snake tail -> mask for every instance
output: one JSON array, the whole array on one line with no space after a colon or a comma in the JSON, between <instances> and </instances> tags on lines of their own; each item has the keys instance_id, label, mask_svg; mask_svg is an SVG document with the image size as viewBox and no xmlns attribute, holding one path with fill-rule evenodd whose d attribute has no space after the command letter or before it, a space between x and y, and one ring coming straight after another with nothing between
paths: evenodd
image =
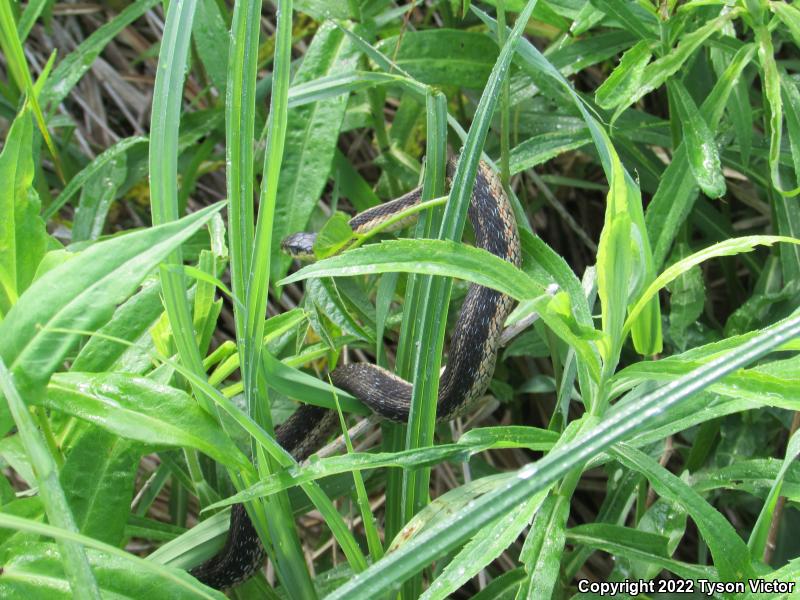
<instances>
[{"instance_id":1,"label":"snake tail","mask_svg":"<svg viewBox=\"0 0 800 600\"><path fill-rule=\"evenodd\" d=\"M243 504L235 504L231 510L229 532L224 547L215 555L190 571L191 575L209 587L220 590L228 589L252 577L262 566L266 557L266 552ZM336 412L312 405L302 404L276 431L276 441L284 448L290 450L294 458L299 461L304 460L320 447L338 424Z\"/></svg>"}]
</instances>

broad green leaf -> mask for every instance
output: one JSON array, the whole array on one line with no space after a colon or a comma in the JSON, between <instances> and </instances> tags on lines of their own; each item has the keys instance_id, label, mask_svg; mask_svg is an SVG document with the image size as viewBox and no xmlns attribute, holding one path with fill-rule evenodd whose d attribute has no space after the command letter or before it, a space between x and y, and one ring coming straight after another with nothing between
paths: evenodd
<instances>
[{"instance_id":1,"label":"broad green leaf","mask_svg":"<svg viewBox=\"0 0 800 600\"><path fill-rule=\"evenodd\" d=\"M712 198L718 198L725 194L726 188L715 138L714 134L698 110L696 105L686 89L679 81L671 81L670 87L683 128L684 138L683 142L686 147L690 168L698 185L706 195Z\"/></svg>"},{"instance_id":2,"label":"broad green leaf","mask_svg":"<svg viewBox=\"0 0 800 600\"><path fill-rule=\"evenodd\" d=\"M170 224L118 236L92 245L70 260L49 271L31 285L5 320L0 325L0 336L4 341L0 355L21 383L42 387L79 340L79 330L94 330L110 318L116 306L125 300L152 269L172 251L203 226L222 206L218 203ZM55 329L71 329L74 333L63 333Z\"/></svg>"},{"instance_id":3,"label":"broad green leaf","mask_svg":"<svg viewBox=\"0 0 800 600\"><path fill-rule=\"evenodd\" d=\"M118 547L122 542L133 496L136 472L141 453L139 447L129 441L110 434L97 427L89 427L71 448L60 474L60 480L80 533Z\"/></svg>"},{"instance_id":4,"label":"broad green leaf","mask_svg":"<svg viewBox=\"0 0 800 600\"><path fill-rule=\"evenodd\" d=\"M193 34L196 50L207 74L222 96L225 94L228 74L228 47L230 40L228 28L221 12L220 7L214 0L199 0L197 7L194 22Z\"/></svg>"},{"instance_id":5,"label":"broad green leaf","mask_svg":"<svg viewBox=\"0 0 800 600\"><path fill-rule=\"evenodd\" d=\"M434 30L406 31L401 38L389 38L381 42L376 48L393 58L401 68L423 83L440 86L448 85L480 89L484 88L498 54L497 46L491 38L482 33L440 28Z\"/></svg>"},{"instance_id":6,"label":"broad green leaf","mask_svg":"<svg viewBox=\"0 0 800 600\"><path fill-rule=\"evenodd\" d=\"M16 118L7 134L0 158L0 181L5 182L0 188L0 272L0 318L4 317L31 283L37 268L44 255L48 238L44 223L39 216L39 199L32 185L34 173L33 150L33 127L32 118L28 110L23 110Z\"/></svg>"},{"instance_id":7,"label":"broad green leaf","mask_svg":"<svg viewBox=\"0 0 800 600\"><path fill-rule=\"evenodd\" d=\"M297 11L307 14L318 20L331 19L348 19L354 16L351 11L352 3L348 2L335 3L331 3L326 0L297 0L294 4Z\"/></svg>"},{"instance_id":8,"label":"broad green leaf","mask_svg":"<svg viewBox=\"0 0 800 600\"><path fill-rule=\"evenodd\" d=\"M353 231L349 224L349 217L343 213L337 212L329 219L318 233L314 243L313 250L317 259L323 259L336 254L342 250L353 238Z\"/></svg>"},{"instance_id":9,"label":"broad green leaf","mask_svg":"<svg viewBox=\"0 0 800 600\"><path fill-rule=\"evenodd\" d=\"M614 200L610 198L612 194L627 194L623 181L622 186L614 191L609 191L608 208L606 214L606 219L600 239L597 260L598 284L598 294L601 303L603 331L606 337L601 352L605 363L612 369L623 342L623 327L626 309L630 295L630 278L632 274L638 272L640 265L637 260L637 253L632 243L632 227L630 217L627 212L613 213ZM620 202L625 205L624 197Z\"/></svg>"},{"instance_id":10,"label":"broad green leaf","mask_svg":"<svg viewBox=\"0 0 800 600\"><path fill-rule=\"evenodd\" d=\"M40 542L28 542L8 548L4 561L4 576L0 584L0 595L6 598L55 599L68 600L75 597L66 587L67 581L63 571L60 555L54 543ZM136 566L125 560L90 549L88 554L91 567L97 579L100 592L104 598L127 599L133 600L154 595L154 576L143 577ZM158 577L157 594L172 598L181 599L198 598L198 590L188 590Z\"/></svg>"},{"instance_id":11,"label":"broad green leaf","mask_svg":"<svg viewBox=\"0 0 800 600\"><path fill-rule=\"evenodd\" d=\"M346 333L351 334L372 344L376 343L374 330L368 323L363 326L357 322L338 289L328 277L311 281L306 285L305 294L306 302L311 303L319 311L327 316L332 322L336 326ZM331 347L335 347L334 341Z\"/></svg>"},{"instance_id":12,"label":"broad green leaf","mask_svg":"<svg viewBox=\"0 0 800 600\"><path fill-rule=\"evenodd\" d=\"M687 518L686 511L681 507L670 502L658 499L649 507L637 524L637 530L647 533L654 534L664 538L666 543L666 556L672 556L685 535ZM654 579L662 568L648 560L642 561L632 560L631 565L633 572L643 579Z\"/></svg>"},{"instance_id":13,"label":"broad green leaf","mask_svg":"<svg viewBox=\"0 0 800 600\"><path fill-rule=\"evenodd\" d=\"M250 462L236 447L234 443L213 419L186 392L143 378L111 373L70 373L56 374L48 385L46 398L43 403L47 407L93 423L120 437L159 447L185 446L198 449L231 468L248 470Z\"/></svg>"},{"instance_id":14,"label":"broad green leaf","mask_svg":"<svg viewBox=\"0 0 800 600\"><path fill-rule=\"evenodd\" d=\"M581 148L591 142L587 129L581 128L573 131L553 131L529 137L511 150L510 161L510 173L515 174L534 167L566 152Z\"/></svg>"},{"instance_id":15,"label":"broad green leaf","mask_svg":"<svg viewBox=\"0 0 800 600\"><path fill-rule=\"evenodd\" d=\"M26 453L19 432L5 437L0 442L0 455L18 474L30 487L34 487L36 479L30 458Z\"/></svg>"}]
</instances>

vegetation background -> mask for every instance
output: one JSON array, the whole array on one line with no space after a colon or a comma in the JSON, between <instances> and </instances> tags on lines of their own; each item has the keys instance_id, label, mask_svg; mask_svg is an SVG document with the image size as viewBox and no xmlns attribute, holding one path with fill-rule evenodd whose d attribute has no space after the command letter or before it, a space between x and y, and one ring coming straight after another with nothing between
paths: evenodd
<instances>
[{"instance_id":1,"label":"vegetation background","mask_svg":"<svg viewBox=\"0 0 800 600\"><path fill-rule=\"evenodd\" d=\"M0 460L0 597L220 598L183 571L215 553L227 532L227 505L246 498L271 558L266 572L231 592L234 597L343 598L581 598L576 581L646 578L740 581L754 576L800 583L798 430L800 401L800 180L800 10L795 4L762 0L590 0L414 0L279 0L274 3L191 0L79 3L0 0L0 319ZM345 393L333 394L325 373L346 356L390 366L416 383L410 427L369 422L344 453L297 467L271 436L299 401L340 408L348 425L369 411ZM468 282L491 286L520 300L507 325L528 324L503 348L486 401L468 416L436 427L432 415L445 341ZM460 240L479 158L493 161L515 206L525 263L516 269ZM436 200L401 238L335 253L355 241L344 217L423 184L426 199L445 195L443 167L448 148L462 153L446 207ZM281 237L302 230L321 231L317 263L298 272L277 249Z\"/></svg>"}]
</instances>

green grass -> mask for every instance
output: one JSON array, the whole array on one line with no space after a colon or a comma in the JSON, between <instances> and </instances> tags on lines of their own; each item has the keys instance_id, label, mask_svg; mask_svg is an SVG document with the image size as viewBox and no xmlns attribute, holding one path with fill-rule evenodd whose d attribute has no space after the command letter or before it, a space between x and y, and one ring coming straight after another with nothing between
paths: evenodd
<instances>
[{"instance_id":1,"label":"green grass","mask_svg":"<svg viewBox=\"0 0 800 600\"><path fill-rule=\"evenodd\" d=\"M237 598L589 598L577 590L580 580L683 579L735 582L757 577L800 584L798 433L800 400L800 95L798 84L800 9L782 2L459 1L401 4L388 0L241 2L140 0L72 15L56 2L0 0L0 132L0 466L0 597L65 597L223 597L195 581L185 570L217 552L225 537L228 505L244 501L269 555L270 568L230 593ZM370 412L356 398L329 386L327 373L343 360L372 360L415 382L409 423L370 425L339 452L298 466L272 435L300 401L340 410L344 428ZM484 403L453 424L434 423L439 370L447 361L447 340L468 281L498 289L519 302L505 325L522 329L503 349ZM521 270L471 246L466 214L479 160L495 165L516 212L524 256ZM351 236L342 218L419 186L427 202L416 226L379 240ZM279 253L280 238L299 230L322 231L318 262L300 269ZM445 186L446 157L462 152L451 188Z\"/></svg>"}]
</instances>

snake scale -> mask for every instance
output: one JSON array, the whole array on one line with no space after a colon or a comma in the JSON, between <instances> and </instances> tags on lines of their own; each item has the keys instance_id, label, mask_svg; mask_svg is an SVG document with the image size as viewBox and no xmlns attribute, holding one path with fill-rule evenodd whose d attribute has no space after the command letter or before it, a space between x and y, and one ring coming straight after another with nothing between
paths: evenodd
<instances>
[{"instance_id":1,"label":"snake scale","mask_svg":"<svg viewBox=\"0 0 800 600\"><path fill-rule=\"evenodd\" d=\"M455 416L486 390L493 373L503 324L512 307L512 300L497 291L474 284L469 288L451 339L447 365L440 379L437 420L447 420ZM513 212L502 186L487 164L480 162L467 215L475 233L475 245L517 266L521 263L520 241ZM242 504L232 506L228 539L219 553L190 572L195 578L216 589L227 589L251 577L263 563L265 551ZM336 386L351 393L384 418L403 423L407 421L411 401L412 385L387 370L372 364L354 363L340 366L331 373L331 379ZM335 412L304 403L276 432L276 440L300 462L318 449L333 430L338 421ZM421 187L401 197L358 214L348 222L355 233L365 233L421 201ZM282 243L282 249L296 256L311 254L315 234L299 233L288 237ZM448 186L455 170L455 159L448 162Z\"/></svg>"}]
</instances>

